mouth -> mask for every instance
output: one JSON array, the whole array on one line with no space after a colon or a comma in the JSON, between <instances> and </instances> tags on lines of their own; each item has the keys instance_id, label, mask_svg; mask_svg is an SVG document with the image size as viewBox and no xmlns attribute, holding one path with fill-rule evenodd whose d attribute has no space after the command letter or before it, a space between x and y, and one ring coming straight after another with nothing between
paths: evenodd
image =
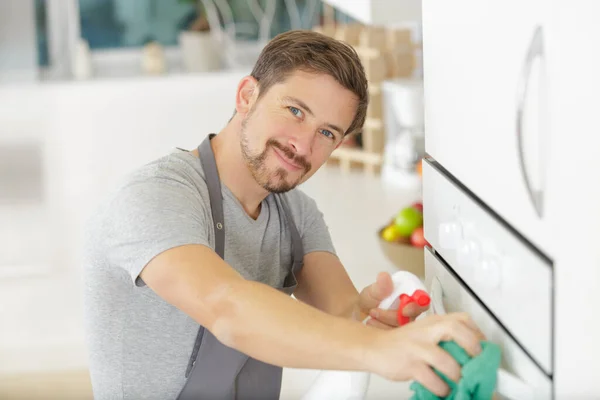
<instances>
[{"instance_id":1,"label":"mouth","mask_svg":"<svg viewBox=\"0 0 600 400\"><path fill-rule=\"evenodd\" d=\"M298 171L303 169L303 167L296 164L279 151L280 150L273 146L273 150L275 154L279 159L286 169L290 170L291 171Z\"/></svg>"}]
</instances>

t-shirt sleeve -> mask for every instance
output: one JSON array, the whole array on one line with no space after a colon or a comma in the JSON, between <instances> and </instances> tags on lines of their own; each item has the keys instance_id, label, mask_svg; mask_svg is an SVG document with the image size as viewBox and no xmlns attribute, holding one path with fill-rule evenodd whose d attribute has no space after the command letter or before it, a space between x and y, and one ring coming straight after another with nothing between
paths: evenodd
<instances>
[{"instance_id":1,"label":"t-shirt sleeve","mask_svg":"<svg viewBox=\"0 0 600 400\"><path fill-rule=\"evenodd\" d=\"M301 211L300 215L301 221L298 225L304 248L304 255L312 252L323 251L337 255L332 240L329 229L324 218L323 214L319 209L314 199L311 198L302 192L298 200L300 204Z\"/></svg>"},{"instance_id":2,"label":"t-shirt sleeve","mask_svg":"<svg viewBox=\"0 0 600 400\"><path fill-rule=\"evenodd\" d=\"M155 257L165 251L183 245L196 244L210 246L207 226L210 222L207 216L207 208L197 188L183 176L167 170L158 172L147 177L134 179L120 189L110 202L104 213L104 243L105 255L110 264L125 269L137 286L145 285L139 276L144 267Z\"/></svg>"}]
</instances>

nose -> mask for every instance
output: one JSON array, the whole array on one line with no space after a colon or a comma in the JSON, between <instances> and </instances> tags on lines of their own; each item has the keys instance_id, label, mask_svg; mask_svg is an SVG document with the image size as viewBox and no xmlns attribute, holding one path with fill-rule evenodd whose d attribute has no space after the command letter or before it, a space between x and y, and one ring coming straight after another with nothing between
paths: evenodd
<instances>
[{"instance_id":1,"label":"nose","mask_svg":"<svg viewBox=\"0 0 600 400\"><path fill-rule=\"evenodd\" d=\"M297 155L302 156L306 156L310 155L314 138L314 136L303 130L297 130L289 137L288 144Z\"/></svg>"}]
</instances>

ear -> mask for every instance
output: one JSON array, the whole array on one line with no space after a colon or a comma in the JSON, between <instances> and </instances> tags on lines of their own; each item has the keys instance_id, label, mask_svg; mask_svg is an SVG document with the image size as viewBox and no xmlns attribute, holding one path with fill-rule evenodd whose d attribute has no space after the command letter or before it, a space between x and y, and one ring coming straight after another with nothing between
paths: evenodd
<instances>
[{"instance_id":1,"label":"ear","mask_svg":"<svg viewBox=\"0 0 600 400\"><path fill-rule=\"evenodd\" d=\"M238 84L236 95L236 112L243 116L249 112L254 104L258 96L258 81L254 77L250 76L245 76Z\"/></svg>"}]
</instances>

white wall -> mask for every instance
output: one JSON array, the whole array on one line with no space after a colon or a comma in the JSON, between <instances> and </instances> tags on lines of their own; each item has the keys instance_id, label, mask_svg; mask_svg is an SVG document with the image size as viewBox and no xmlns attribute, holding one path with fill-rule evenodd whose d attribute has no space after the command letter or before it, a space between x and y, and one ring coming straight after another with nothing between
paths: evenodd
<instances>
[{"instance_id":1,"label":"white wall","mask_svg":"<svg viewBox=\"0 0 600 400\"><path fill-rule=\"evenodd\" d=\"M44 199L8 203L2 200L2 181L0 188L0 372L37 368L51 368L56 352L64 349L63 367L85 363L84 354L75 350L83 348L80 315L81 310L79 276L80 229L84 220L98 199L126 172L168 152L175 147L194 149L208 133L219 131L232 115L236 86L243 72L167 77L28 85L0 86L0 149L10 152L12 145L19 143L39 143L42 147ZM29 266L37 276L20 277L16 272L22 271ZM16 170L9 175L18 180L24 177ZM35 359L25 356L37 353Z\"/></svg>"},{"instance_id":2,"label":"white wall","mask_svg":"<svg viewBox=\"0 0 600 400\"><path fill-rule=\"evenodd\" d=\"M36 40L35 9L33 0L2 0L0 3L0 83L4 81L33 81L37 75L37 53Z\"/></svg>"}]
</instances>

